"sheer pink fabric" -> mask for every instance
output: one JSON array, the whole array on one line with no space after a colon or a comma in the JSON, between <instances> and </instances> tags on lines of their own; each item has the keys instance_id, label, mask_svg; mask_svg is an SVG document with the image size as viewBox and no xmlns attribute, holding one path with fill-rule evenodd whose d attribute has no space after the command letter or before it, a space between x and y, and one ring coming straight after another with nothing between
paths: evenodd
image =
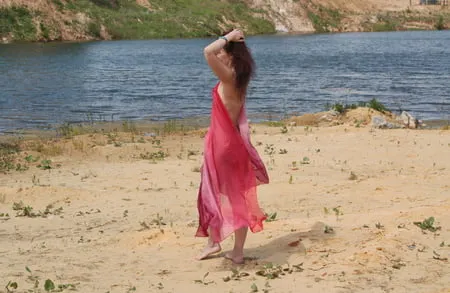
<instances>
[{"instance_id":1,"label":"sheer pink fabric","mask_svg":"<svg viewBox=\"0 0 450 293\"><path fill-rule=\"evenodd\" d=\"M200 237L211 236L214 242L220 242L236 230L243 227L249 227L252 232L260 232L263 228L263 221L267 218L258 205L256 187L261 184L267 184L269 180L265 166L256 150L250 142L249 127L244 106L242 107L239 119L239 129L234 126L225 107L222 102L218 92L219 82L212 90L213 97L210 127L204 141L204 157L201 172L201 180L198 197L199 226L195 236Z\"/></svg>"}]
</instances>

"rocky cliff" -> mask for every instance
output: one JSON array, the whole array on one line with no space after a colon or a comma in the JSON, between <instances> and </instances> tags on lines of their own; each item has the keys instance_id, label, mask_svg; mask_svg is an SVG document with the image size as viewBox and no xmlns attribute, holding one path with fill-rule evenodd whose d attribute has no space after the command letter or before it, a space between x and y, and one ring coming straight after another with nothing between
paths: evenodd
<instances>
[{"instance_id":1,"label":"rocky cliff","mask_svg":"<svg viewBox=\"0 0 450 293\"><path fill-rule=\"evenodd\" d=\"M450 10L447 6L435 5L421 6L417 0L400 0L396 1L380 0L224 0L179 0L175 1L159 0L0 0L0 38L3 42L16 41L34 41L112 39L137 39L187 37L200 37L216 35L225 28L237 26L244 28L249 34L259 34L279 32L335 32L422 29L445 29L450 24Z\"/></svg>"}]
</instances>

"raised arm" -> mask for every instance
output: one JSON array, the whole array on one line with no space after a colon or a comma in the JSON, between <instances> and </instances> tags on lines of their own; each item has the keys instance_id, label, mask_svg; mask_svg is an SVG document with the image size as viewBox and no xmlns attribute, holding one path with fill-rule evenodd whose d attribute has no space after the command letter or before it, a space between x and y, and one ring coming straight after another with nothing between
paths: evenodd
<instances>
[{"instance_id":1,"label":"raised arm","mask_svg":"<svg viewBox=\"0 0 450 293\"><path fill-rule=\"evenodd\" d=\"M215 74L222 82L230 83L234 81L232 68L223 62L218 56L218 55L228 42L240 42L244 41L244 36L242 32L236 29L224 36L214 41L206 47L204 49L204 55L207 62L210 67Z\"/></svg>"}]
</instances>

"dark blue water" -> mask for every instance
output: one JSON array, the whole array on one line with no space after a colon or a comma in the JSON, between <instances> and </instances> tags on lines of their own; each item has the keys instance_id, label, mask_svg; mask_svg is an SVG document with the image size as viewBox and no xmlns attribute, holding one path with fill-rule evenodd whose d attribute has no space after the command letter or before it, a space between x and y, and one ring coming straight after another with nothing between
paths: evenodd
<instances>
[{"instance_id":1,"label":"dark blue water","mask_svg":"<svg viewBox=\"0 0 450 293\"><path fill-rule=\"evenodd\" d=\"M191 40L165 40L0 45L0 133L23 128L43 128L63 122L80 122L90 120L120 120L124 119L159 120L208 115L210 110L210 92L217 81L204 61L202 50L212 39L195 39ZM357 33L324 35L278 36L250 37L248 42L257 64L257 75L250 85L247 108L250 116L271 117L322 111L327 103L352 103L376 98L396 112L400 109L407 110L420 119L447 119L450 115L450 31L428 32Z\"/></svg>"}]
</instances>

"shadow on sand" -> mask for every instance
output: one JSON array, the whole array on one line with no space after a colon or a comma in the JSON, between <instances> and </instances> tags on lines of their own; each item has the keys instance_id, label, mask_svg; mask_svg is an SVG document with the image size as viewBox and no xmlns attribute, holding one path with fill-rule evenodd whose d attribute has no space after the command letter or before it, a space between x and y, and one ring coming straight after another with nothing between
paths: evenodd
<instances>
[{"instance_id":1,"label":"shadow on sand","mask_svg":"<svg viewBox=\"0 0 450 293\"><path fill-rule=\"evenodd\" d=\"M316 222L308 231L298 232L294 232L272 240L269 242L256 247L245 249L246 256L244 265L240 265L238 266L244 269L252 269L258 267L265 263L286 264L291 255L296 254L302 255L306 253L305 241L312 242L324 241L334 237L334 234L330 234L324 233L325 229L325 224L322 222ZM224 258L222 265L217 269L222 270L229 270L235 265L230 261ZM223 257L224 253L216 256L217 257Z\"/></svg>"}]
</instances>

